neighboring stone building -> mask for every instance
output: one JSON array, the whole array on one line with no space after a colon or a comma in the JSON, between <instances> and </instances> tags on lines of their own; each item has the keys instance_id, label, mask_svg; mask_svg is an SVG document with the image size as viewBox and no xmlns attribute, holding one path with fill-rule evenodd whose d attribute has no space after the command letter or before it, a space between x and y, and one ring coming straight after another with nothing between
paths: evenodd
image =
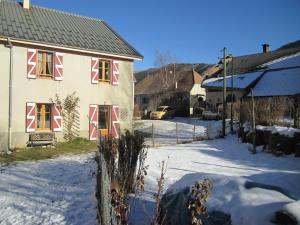
<instances>
[{"instance_id":1,"label":"neighboring stone building","mask_svg":"<svg viewBox=\"0 0 300 225\"><path fill-rule=\"evenodd\" d=\"M201 69L207 68L208 65L197 65L197 66L190 64L174 64L166 66L168 68L151 69L150 73L135 85L135 103L142 113L145 109L148 111L153 111L159 106L164 105L168 105L174 108L176 112L176 116L186 116L194 114L196 109L204 106L205 96L205 89L201 87L202 77L197 71Z\"/></svg>"},{"instance_id":2,"label":"neighboring stone building","mask_svg":"<svg viewBox=\"0 0 300 225\"><path fill-rule=\"evenodd\" d=\"M133 105L133 61L144 58L136 50L125 41L104 22L100 20L30 5L28 0L24 0L24 4L6 0L1 0L0 5L0 59L0 100L1 104L0 121L0 150L5 150L26 145L30 133L54 132L58 140L62 140L64 125L61 115L61 108L49 101L57 94L63 98L75 91L80 100L79 105L79 130L80 136L95 141L99 130L106 134L110 134L117 138L119 134L119 130L132 129Z\"/></svg>"}]
</instances>

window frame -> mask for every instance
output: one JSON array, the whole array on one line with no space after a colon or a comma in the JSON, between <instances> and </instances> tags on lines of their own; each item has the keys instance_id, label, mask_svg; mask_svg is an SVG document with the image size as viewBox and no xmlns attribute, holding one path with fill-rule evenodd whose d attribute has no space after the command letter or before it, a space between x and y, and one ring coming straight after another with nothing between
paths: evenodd
<instances>
[{"instance_id":1,"label":"window frame","mask_svg":"<svg viewBox=\"0 0 300 225\"><path fill-rule=\"evenodd\" d=\"M54 75L54 52L52 51L42 50L38 50L37 53L37 76L42 79L53 79ZM39 65L39 54L41 53L43 54L42 67L44 67L43 70L45 69L46 71L47 58L47 54L51 54L52 56L52 74L40 74Z\"/></svg>"},{"instance_id":2,"label":"window frame","mask_svg":"<svg viewBox=\"0 0 300 225\"><path fill-rule=\"evenodd\" d=\"M40 132L47 131L52 131L52 110L53 104L49 103L36 103L35 110L36 111L35 116L36 117L35 122L35 130ZM46 121L46 109L45 111L46 105L49 105L50 107L50 127L48 128L45 127ZM42 122L42 127L39 128L37 127L38 123L38 105L42 105L42 110L41 114Z\"/></svg>"},{"instance_id":3,"label":"window frame","mask_svg":"<svg viewBox=\"0 0 300 225\"><path fill-rule=\"evenodd\" d=\"M98 73L99 71L98 77L99 83L111 83L112 77L112 61L111 59L103 58L99 58L98 61L99 66L98 69ZM109 75L108 79L105 79L105 65L106 61L108 64L108 77ZM102 68L102 73L100 76L100 65Z\"/></svg>"}]
</instances>

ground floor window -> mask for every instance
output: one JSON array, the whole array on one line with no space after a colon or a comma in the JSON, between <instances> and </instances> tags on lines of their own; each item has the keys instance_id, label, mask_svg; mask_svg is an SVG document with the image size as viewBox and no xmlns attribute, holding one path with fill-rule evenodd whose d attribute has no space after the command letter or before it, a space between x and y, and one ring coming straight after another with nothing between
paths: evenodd
<instances>
[{"instance_id":1,"label":"ground floor window","mask_svg":"<svg viewBox=\"0 0 300 225\"><path fill-rule=\"evenodd\" d=\"M51 130L51 104L36 104L36 130Z\"/></svg>"}]
</instances>

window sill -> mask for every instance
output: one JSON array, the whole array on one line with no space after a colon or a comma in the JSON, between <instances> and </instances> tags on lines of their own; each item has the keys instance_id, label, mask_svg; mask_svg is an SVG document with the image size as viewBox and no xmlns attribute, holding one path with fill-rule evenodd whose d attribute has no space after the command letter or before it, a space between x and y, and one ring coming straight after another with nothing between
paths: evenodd
<instances>
[{"instance_id":1,"label":"window sill","mask_svg":"<svg viewBox=\"0 0 300 225\"><path fill-rule=\"evenodd\" d=\"M41 79L53 79L53 75L38 75L38 78Z\"/></svg>"},{"instance_id":2,"label":"window sill","mask_svg":"<svg viewBox=\"0 0 300 225\"><path fill-rule=\"evenodd\" d=\"M36 129L37 130L33 133L48 133L53 131L50 129L40 129L42 130Z\"/></svg>"},{"instance_id":3,"label":"window sill","mask_svg":"<svg viewBox=\"0 0 300 225\"><path fill-rule=\"evenodd\" d=\"M108 84L110 84L110 81L108 80L109 81L99 80L99 83Z\"/></svg>"}]
</instances>

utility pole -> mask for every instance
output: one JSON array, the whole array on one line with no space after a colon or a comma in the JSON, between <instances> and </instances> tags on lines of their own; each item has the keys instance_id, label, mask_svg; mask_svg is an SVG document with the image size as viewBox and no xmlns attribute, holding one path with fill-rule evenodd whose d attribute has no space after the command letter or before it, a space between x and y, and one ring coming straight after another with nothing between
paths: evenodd
<instances>
[{"instance_id":1,"label":"utility pole","mask_svg":"<svg viewBox=\"0 0 300 225\"><path fill-rule=\"evenodd\" d=\"M226 66L227 62L226 61L227 55L227 51L226 47L224 47L223 52L223 116L222 137L224 138L226 135L226 78L227 70Z\"/></svg>"},{"instance_id":2,"label":"utility pole","mask_svg":"<svg viewBox=\"0 0 300 225\"><path fill-rule=\"evenodd\" d=\"M231 128L230 126L231 130L231 133L233 133L233 74L231 70ZM231 69L233 66L233 57L231 62L232 66Z\"/></svg>"}]
</instances>

